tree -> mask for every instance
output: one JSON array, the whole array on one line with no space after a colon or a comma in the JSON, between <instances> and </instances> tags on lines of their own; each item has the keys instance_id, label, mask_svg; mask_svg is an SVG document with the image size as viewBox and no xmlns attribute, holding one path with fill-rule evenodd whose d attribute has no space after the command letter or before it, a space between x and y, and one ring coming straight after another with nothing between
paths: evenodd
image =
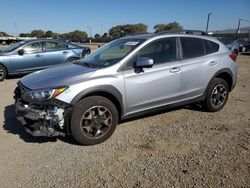
<instances>
[{"instance_id":1,"label":"tree","mask_svg":"<svg viewBox=\"0 0 250 188\"><path fill-rule=\"evenodd\" d=\"M148 32L147 31L148 26L142 23L138 23L140 24L134 24L118 25L116 26L111 28L109 31L109 35L113 37L113 38L117 38L127 35L142 33Z\"/></svg>"},{"instance_id":2,"label":"tree","mask_svg":"<svg viewBox=\"0 0 250 188\"><path fill-rule=\"evenodd\" d=\"M45 36L45 32L42 30L33 30L30 35L31 37L44 38Z\"/></svg>"},{"instance_id":3,"label":"tree","mask_svg":"<svg viewBox=\"0 0 250 188\"><path fill-rule=\"evenodd\" d=\"M20 33L19 36L22 37L30 37L30 33Z\"/></svg>"},{"instance_id":4,"label":"tree","mask_svg":"<svg viewBox=\"0 0 250 188\"><path fill-rule=\"evenodd\" d=\"M184 28L177 22L170 22L172 23L164 24L158 24L154 26L154 29L157 31L155 32L160 32L166 30L180 30Z\"/></svg>"},{"instance_id":5,"label":"tree","mask_svg":"<svg viewBox=\"0 0 250 188\"><path fill-rule=\"evenodd\" d=\"M96 33L98 34L95 34L94 38L100 38L100 34Z\"/></svg>"},{"instance_id":6,"label":"tree","mask_svg":"<svg viewBox=\"0 0 250 188\"><path fill-rule=\"evenodd\" d=\"M54 33L50 30L49 30L45 33L45 37L48 38L54 38Z\"/></svg>"},{"instance_id":7,"label":"tree","mask_svg":"<svg viewBox=\"0 0 250 188\"><path fill-rule=\"evenodd\" d=\"M0 36L3 37L5 37L12 36L10 35L5 32L0 32Z\"/></svg>"},{"instance_id":8,"label":"tree","mask_svg":"<svg viewBox=\"0 0 250 188\"><path fill-rule=\"evenodd\" d=\"M66 33L62 34L61 37L66 40L70 40L74 41L79 42L88 37L87 33L83 31L76 30L68 33Z\"/></svg>"},{"instance_id":9,"label":"tree","mask_svg":"<svg viewBox=\"0 0 250 188\"><path fill-rule=\"evenodd\" d=\"M105 32L102 37L103 38L109 37L107 36L109 35Z\"/></svg>"}]
</instances>

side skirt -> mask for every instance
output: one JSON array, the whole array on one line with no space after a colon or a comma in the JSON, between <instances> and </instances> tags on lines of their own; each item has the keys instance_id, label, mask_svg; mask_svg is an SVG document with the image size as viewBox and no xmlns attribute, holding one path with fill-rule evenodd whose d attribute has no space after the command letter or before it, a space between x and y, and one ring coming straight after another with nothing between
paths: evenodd
<instances>
[{"instance_id":1,"label":"side skirt","mask_svg":"<svg viewBox=\"0 0 250 188\"><path fill-rule=\"evenodd\" d=\"M199 102L205 100L206 95L202 95L202 96L192 99L176 103L162 106L150 109L145 110L138 112L133 113L128 115L125 115L121 117L121 122L126 121L132 119L136 117L148 115L154 113L160 112L164 110L169 110L175 108L184 106L190 104Z\"/></svg>"}]
</instances>

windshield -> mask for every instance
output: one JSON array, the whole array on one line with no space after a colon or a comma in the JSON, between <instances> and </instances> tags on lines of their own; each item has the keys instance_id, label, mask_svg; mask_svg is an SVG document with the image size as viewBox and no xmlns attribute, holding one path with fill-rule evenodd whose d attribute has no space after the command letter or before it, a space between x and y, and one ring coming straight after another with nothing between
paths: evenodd
<instances>
[{"instance_id":1,"label":"windshield","mask_svg":"<svg viewBox=\"0 0 250 188\"><path fill-rule=\"evenodd\" d=\"M1 52L13 52L11 51L15 50L24 44L26 43L24 41L20 41L20 42L15 43L6 48L2 49Z\"/></svg>"},{"instance_id":2,"label":"windshield","mask_svg":"<svg viewBox=\"0 0 250 188\"><path fill-rule=\"evenodd\" d=\"M131 39L119 39L109 43L105 45L89 55L84 58L80 60L78 64L85 66L94 67L107 67L113 65L119 61L128 54L134 49L146 40L144 39L133 39L129 38Z\"/></svg>"}]
</instances>

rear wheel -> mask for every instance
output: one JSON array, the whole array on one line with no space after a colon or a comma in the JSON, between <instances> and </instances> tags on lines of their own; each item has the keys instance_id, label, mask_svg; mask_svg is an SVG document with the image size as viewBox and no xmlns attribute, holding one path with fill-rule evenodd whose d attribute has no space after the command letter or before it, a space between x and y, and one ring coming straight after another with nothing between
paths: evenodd
<instances>
[{"instance_id":1,"label":"rear wheel","mask_svg":"<svg viewBox=\"0 0 250 188\"><path fill-rule=\"evenodd\" d=\"M118 114L117 110L115 106L111 101L106 98L99 96L92 96L86 98L82 100L74 107L73 112L71 118L71 132L74 139L79 143L83 145L94 145L103 142L109 138L113 133L117 125L118 121Z\"/></svg>"},{"instance_id":2,"label":"rear wheel","mask_svg":"<svg viewBox=\"0 0 250 188\"><path fill-rule=\"evenodd\" d=\"M7 72L4 66L0 65L0 81L2 81L6 78Z\"/></svg>"},{"instance_id":3,"label":"rear wheel","mask_svg":"<svg viewBox=\"0 0 250 188\"><path fill-rule=\"evenodd\" d=\"M216 78L212 80L212 81L208 87L208 88L205 101L204 100L205 108L206 110L212 112L218 111L222 109L225 105L227 101L229 93L229 87L227 82L223 79L220 78Z\"/></svg>"},{"instance_id":4,"label":"rear wheel","mask_svg":"<svg viewBox=\"0 0 250 188\"><path fill-rule=\"evenodd\" d=\"M233 52L237 57L239 54L238 50L234 49Z\"/></svg>"}]
</instances>

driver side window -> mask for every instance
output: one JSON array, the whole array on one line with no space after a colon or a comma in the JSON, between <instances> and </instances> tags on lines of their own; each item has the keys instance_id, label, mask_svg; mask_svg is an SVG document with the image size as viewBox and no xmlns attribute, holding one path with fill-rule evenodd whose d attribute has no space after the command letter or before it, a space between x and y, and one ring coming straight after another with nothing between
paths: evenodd
<instances>
[{"instance_id":1,"label":"driver side window","mask_svg":"<svg viewBox=\"0 0 250 188\"><path fill-rule=\"evenodd\" d=\"M136 64L138 57L146 57L154 60L154 65L161 64L176 61L177 59L177 51L176 38L174 37L170 37L168 38L160 39L149 44L141 50L129 60L128 61L124 67L123 70L130 70L134 68Z\"/></svg>"}]
</instances>

